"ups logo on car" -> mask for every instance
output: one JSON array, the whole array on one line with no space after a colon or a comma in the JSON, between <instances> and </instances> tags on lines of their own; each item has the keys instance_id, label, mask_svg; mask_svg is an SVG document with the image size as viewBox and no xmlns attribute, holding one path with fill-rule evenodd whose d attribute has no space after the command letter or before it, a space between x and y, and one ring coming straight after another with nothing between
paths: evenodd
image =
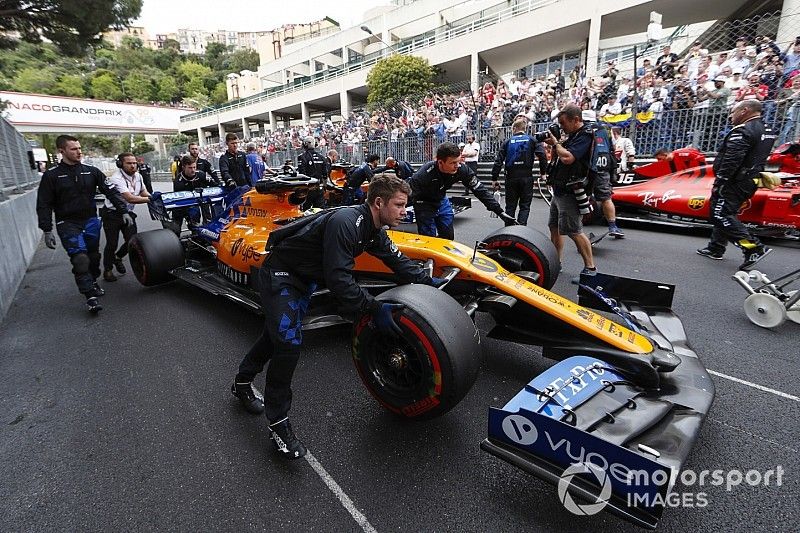
<instances>
[{"instance_id":1,"label":"ups logo on car","mask_svg":"<svg viewBox=\"0 0 800 533\"><path fill-rule=\"evenodd\" d=\"M705 206L706 200L705 196L692 196L688 201L688 208L695 210L700 210Z\"/></svg>"}]
</instances>

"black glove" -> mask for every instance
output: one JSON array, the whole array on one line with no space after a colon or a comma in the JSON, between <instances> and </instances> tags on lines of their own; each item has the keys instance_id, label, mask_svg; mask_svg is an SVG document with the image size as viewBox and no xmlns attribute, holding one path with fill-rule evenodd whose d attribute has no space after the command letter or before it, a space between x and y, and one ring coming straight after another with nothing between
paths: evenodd
<instances>
[{"instance_id":1,"label":"black glove","mask_svg":"<svg viewBox=\"0 0 800 533\"><path fill-rule=\"evenodd\" d=\"M508 226L519 225L519 223L516 219L505 212L501 211L497 213L499 218L503 221L506 227Z\"/></svg>"},{"instance_id":2,"label":"black glove","mask_svg":"<svg viewBox=\"0 0 800 533\"><path fill-rule=\"evenodd\" d=\"M54 249L56 248L57 244L56 238L52 231L45 231L44 234L44 241L47 248Z\"/></svg>"},{"instance_id":3,"label":"black glove","mask_svg":"<svg viewBox=\"0 0 800 533\"><path fill-rule=\"evenodd\" d=\"M402 331L395 321L392 312L401 310L405 307L403 304L389 303L381 303L379 308L373 315L370 323L372 327L382 334L392 337L400 335Z\"/></svg>"},{"instance_id":4,"label":"black glove","mask_svg":"<svg viewBox=\"0 0 800 533\"><path fill-rule=\"evenodd\" d=\"M150 195L149 202L150 203L152 203L161 198L162 193L159 191L155 191Z\"/></svg>"},{"instance_id":5,"label":"black glove","mask_svg":"<svg viewBox=\"0 0 800 533\"><path fill-rule=\"evenodd\" d=\"M236 184L234 180L233 179L229 179L226 183L226 187L231 188L235 188L236 186Z\"/></svg>"}]
</instances>

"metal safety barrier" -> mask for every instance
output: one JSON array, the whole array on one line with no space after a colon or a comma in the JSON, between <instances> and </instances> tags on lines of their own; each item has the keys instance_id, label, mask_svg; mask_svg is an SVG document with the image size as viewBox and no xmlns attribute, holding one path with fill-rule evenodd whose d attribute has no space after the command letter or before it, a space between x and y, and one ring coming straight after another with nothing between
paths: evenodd
<instances>
[{"instance_id":1,"label":"metal safety barrier","mask_svg":"<svg viewBox=\"0 0 800 533\"><path fill-rule=\"evenodd\" d=\"M39 183L39 176L34 166L31 146L21 133L14 128L9 122L0 117L0 201L5 200L10 194L17 194Z\"/></svg>"}]
</instances>

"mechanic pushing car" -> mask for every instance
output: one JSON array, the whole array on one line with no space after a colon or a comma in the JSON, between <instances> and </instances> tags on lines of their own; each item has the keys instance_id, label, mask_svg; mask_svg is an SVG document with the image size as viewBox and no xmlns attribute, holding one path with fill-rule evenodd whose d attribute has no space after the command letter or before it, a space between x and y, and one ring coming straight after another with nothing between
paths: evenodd
<instances>
[{"instance_id":1,"label":"mechanic pushing car","mask_svg":"<svg viewBox=\"0 0 800 533\"><path fill-rule=\"evenodd\" d=\"M488 210L498 215L507 226L518 224L517 220L505 212L489 190L485 188L470 168L460 163L461 151L455 143L445 142L438 146L436 153L436 160L424 164L409 180L413 195L414 209L419 234L454 240L453 222L454 214L452 205L446 194L447 190L459 181L483 203Z\"/></svg>"},{"instance_id":2,"label":"mechanic pushing car","mask_svg":"<svg viewBox=\"0 0 800 533\"><path fill-rule=\"evenodd\" d=\"M769 155L776 136L769 126L764 124L761 119L762 102L750 99L737 103L730 112L731 120L734 126L724 139L712 166L716 177L714 182L710 199L710 211L713 228L711 238L707 247L697 250L697 254L717 260L722 260L728 239L744 252L744 262L739 266L739 270L749 270L772 250L762 244L737 217L738 212L743 204L755 194L757 187L754 181L764 169L764 165Z\"/></svg>"},{"instance_id":3,"label":"mechanic pushing car","mask_svg":"<svg viewBox=\"0 0 800 533\"><path fill-rule=\"evenodd\" d=\"M126 204L119 192L107 183L106 177L98 168L81 163L82 155L80 142L74 136L60 135L56 139L56 146L63 159L60 163L44 172L38 191L37 204L38 226L44 233L45 246L56 249L56 239L52 231L53 227L52 218L55 211L56 230L63 246L69 255L75 280L79 290L85 297L88 310L94 314L103 309L98 299L105 292L95 283L100 274L100 261L99 242L102 223L97 216L95 194L98 187L121 214L121 221L126 226L133 224L133 218L128 214Z\"/></svg>"},{"instance_id":4,"label":"mechanic pushing car","mask_svg":"<svg viewBox=\"0 0 800 533\"><path fill-rule=\"evenodd\" d=\"M324 184L328 174L327 164L324 157L316 148L317 140L312 136L307 136L302 140L303 153L298 156L298 162L297 171L300 173L318 180L318 185L313 189L309 190L306 200L303 205L303 209L320 208L324 207Z\"/></svg>"},{"instance_id":5,"label":"mechanic pushing car","mask_svg":"<svg viewBox=\"0 0 800 533\"><path fill-rule=\"evenodd\" d=\"M383 170L378 170L378 164L380 157L376 154L368 154L366 158L365 162L353 169L348 173L343 193L342 205L352 205L361 201L364 197L360 186L365 182L371 182L375 174Z\"/></svg>"},{"instance_id":6,"label":"mechanic pushing car","mask_svg":"<svg viewBox=\"0 0 800 533\"><path fill-rule=\"evenodd\" d=\"M372 326L381 333L392 336L401 332L392 315L402 308L401 304L381 303L358 285L352 273L356 257L365 251L380 259L406 283L422 283L439 287L445 280L430 277L421 266L405 257L391 241L383 227L400 225L406 214L405 209L410 189L407 183L394 176L378 176L371 181L365 204L325 211L301 219L272 232L266 246L269 253L258 272L258 280L265 318L264 330L242 361L231 390L247 411L254 414L266 413L271 437L282 457L292 459L303 457L307 450L294 433L288 418L292 398L291 381L299 357L302 340L302 320L309 305L311 295L319 285L326 285L345 313L368 313L373 317ZM255 376L263 370L268 361L263 401L252 383Z\"/></svg>"}]
</instances>

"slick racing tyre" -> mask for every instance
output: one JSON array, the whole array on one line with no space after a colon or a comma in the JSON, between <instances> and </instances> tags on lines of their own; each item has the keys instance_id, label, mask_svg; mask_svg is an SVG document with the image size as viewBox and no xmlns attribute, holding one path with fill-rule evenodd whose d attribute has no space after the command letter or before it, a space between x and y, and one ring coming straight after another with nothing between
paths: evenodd
<instances>
[{"instance_id":1,"label":"slick racing tyre","mask_svg":"<svg viewBox=\"0 0 800 533\"><path fill-rule=\"evenodd\" d=\"M160 229L136 234L129 242L129 252L131 267L138 281L145 286L153 286L170 281L174 278L168 271L184 265L185 261L183 247L179 239L174 232L168 229Z\"/></svg>"},{"instance_id":2,"label":"slick racing tyre","mask_svg":"<svg viewBox=\"0 0 800 533\"><path fill-rule=\"evenodd\" d=\"M397 287L384 292L377 297L378 301L404 304L405 308L393 316L403 333L395 339L378 333L370 324L371 315L364 315L354 325L352 355L357 371L370 393L388 410L402 417L417 420L431 419L442 415L459 403L472 386L477 376L481 357L480 335L471 319L461 305L445 293L430 286L414 284Z\"/></svg>"},{"instance_id":3,"label":"slick racing tyre","mask_svg":"<svg viewBox=\"0 0 800 533\"><path fill-rule=\"evenodd\" d=\"M498 229L483 239L486 248L497 251L498 255L492 257L505 268L511 272L526 271L536 272L539 276L537 284L547 289L551 288L557 280L561 267L557 251L549 238L542 233L526 226L518 225Z\"/></svg>"}]
</instances>

